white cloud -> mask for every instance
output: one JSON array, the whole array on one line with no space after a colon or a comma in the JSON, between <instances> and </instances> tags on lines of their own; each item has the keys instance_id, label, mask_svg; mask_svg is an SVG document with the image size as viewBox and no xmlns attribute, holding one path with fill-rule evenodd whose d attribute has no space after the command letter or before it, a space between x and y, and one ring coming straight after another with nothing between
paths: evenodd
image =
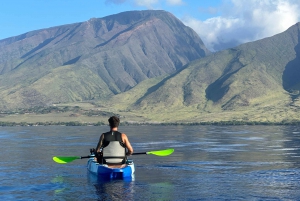
<instances>
[{"instance_id":1,"label":"white cloud","mask_svg":"<svg viewBox=\"0 0 300 201\"><path fill-rule=\"evenodd\" d=\"M171 5L182 5L183 3L183 1L181 0L166 0L167 3Z\"/></svg>"},{"instance_id":2,"label":"white cloud","mask_svg":"<svg viewBox=\"0 0 300 201\"><path fill-rule=\"evenodd\" d=\"M139 6L144 6L148 8L153 8L153 4L154 5L158 3L158 0L135 0L135 4Z\"/></svg>"},{"instance_id":3,"label":"white cloud","mask_svg":"<svg viewBox=\"0 0 300 201\"><path fill-rule=\"evenodd\" d=\"M140 6L145 7L149 9L152 9L156 7L160 7L163 3L166 3L171 6L175 6L182 5L184 4L183 0L107 0L105 1L106 3L121 4L127 2L134 4L137 6Z\"/></svg>"},{"instance_id":4,"label":"white cloud","mask_svg":"<svg viewBox=\"0 0 300 201\"><path fill-rule=\"evenodd\" d=\"M221 16L216 17L201 21L189 16L184 17L183 22L192 28L198 33L205 44L210 50L215 51L235 46L243 43L260 39L266 37L271 36L284 31L294 24L300 21L300 11L299 13L300 4L300 0L230 0L223 4L221 8L217 9L221 11Z\"/></svg>"}]
</instances>

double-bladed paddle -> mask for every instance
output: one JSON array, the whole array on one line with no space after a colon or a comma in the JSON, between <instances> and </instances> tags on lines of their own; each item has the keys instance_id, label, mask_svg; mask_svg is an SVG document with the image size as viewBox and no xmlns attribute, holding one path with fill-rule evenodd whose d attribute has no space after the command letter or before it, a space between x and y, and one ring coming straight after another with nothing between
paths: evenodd
<instances>
[{"instance_id":1,"label":"double-bladed paddle","mask_svg":"<svg viewBox=\"0 0 300 201\"><path fill-rule=\"evenodd\" d=\"M53 160L57 163L63 164L71 162L78 159L88 158L95 157L95 156L63 156L55 156L54 155ZM147 155L152 154L158 156L167 156L173 153L174 151L174 149L166 149L164 150L159 150L155 151L141 152L131 154L133 155L138 155L145 154Z\"/></svg>"},{"instance_id":2,"label":"double-bladed paddle","mask_svg":"<svg viewBox=\"0 0 300 201\"><path fill-rule=\"evenodd\" d=\"M58 163L62 164L71 162L77 159L80 159L87 158L96 157L94 156L80 156L82 157L78 156L54 156L53 159L56 163Z\"/></svg>"},{"instance_id":3,"label":"double-bladed paddle","mask_svg":"<svg viewBox=\"0 0 300 201\"><path fill-rule=\"evenodd\" d=\"M144 152L134 153L131 155L138 155L145 154L147 155L152 154L158 156L167 156L173 153L174 151L174 149L165 149L167 150L162 150L154 151Z\"/></svg>"}]
</instances>

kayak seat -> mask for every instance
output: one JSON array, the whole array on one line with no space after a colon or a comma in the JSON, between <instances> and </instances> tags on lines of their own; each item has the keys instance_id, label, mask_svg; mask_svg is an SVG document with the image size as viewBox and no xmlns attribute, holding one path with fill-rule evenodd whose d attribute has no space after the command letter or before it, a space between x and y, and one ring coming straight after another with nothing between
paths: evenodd
<instances>
[{"instance_id":1,"label":"kayak seat","mask_svg":"<svg viewBox=\"0 0 300 201\"><path fill-rule=\"evenodd\" d=\"M120 145L119 141L111 141L108 146L104 147L102 151L103 154L102 159L102 163L105 164L125 164L126 160L126 155L125 150L126 152L125 148Z\"/></svg>"}]
</instances>

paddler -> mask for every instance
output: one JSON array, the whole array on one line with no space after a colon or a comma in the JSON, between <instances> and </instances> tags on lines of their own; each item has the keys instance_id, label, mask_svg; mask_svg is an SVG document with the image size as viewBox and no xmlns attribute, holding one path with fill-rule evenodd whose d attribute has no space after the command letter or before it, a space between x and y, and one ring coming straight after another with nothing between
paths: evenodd
<instances>
[{"instance_id":1,"label":"paddler","mask_svg":"<svg viewBox=\"0 0 300 201\"><path fill-rule=\"evenodd\" d=\"M100 137L99 141L96 148L96 155L98 163L105 164L106 164L111 167L118 167L121 165L126 163L126 156L130 156L133 152L133 149L125 133L122 133L118 131L118 127L120 123L120 119L116 116L111 116L108 120L110 128L110 131L102 134Z\"/></svg>"}]
</instances>

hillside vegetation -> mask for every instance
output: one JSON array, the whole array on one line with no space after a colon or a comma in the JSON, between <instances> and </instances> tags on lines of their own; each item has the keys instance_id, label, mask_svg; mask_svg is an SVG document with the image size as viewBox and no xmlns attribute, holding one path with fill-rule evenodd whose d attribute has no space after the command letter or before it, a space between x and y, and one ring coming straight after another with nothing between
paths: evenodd
<instances>
[{"instance_id":1,"label":"hillside vegetation","mask_svg":"<svg viewBox=\"0 0 300 201\"><path fill-rule=\"evenodd\" d=\"M300 108L299 96L300 88L300 47L299 43L300 22L294 25L284 32L271 37L241 45L237 47L214 53L209 52L194 31L184 25L171 14L163 11L137 11L124 13L99 19L92 19L86 22L31 32L20 36L0 41L0 68L2 72L0 76L0 107L3 111L0 121L33 122L38 119L43 122L81 122L95 124L99 122L105 123L109 115L120 115L123 122L140 123L213 123L217 122L272 123L287 123L300 122L299 112ZM25 108L48 108L59 107L44 114L38 111L19 113ZM75 107L76 111L60 111L65 107Z\"/></svg>"},{"instance_id":2,"label":"hillside vegetation","mask_svg":"<svg viewBox=\"0 0 300 201\"><path fill-rule=\"evenodd\" d=\"M205 56L210 53L206 48L197 34L190 28L186 26L170 13L163 11L131 11L101 18L94 18L84 22L61 26L29 32L22 35L6 39L0 41L0 94L2 98L0 102L0 109L12 109L20 107L49 106L53 104L92 100L102 100L119 93L125 92L144 80L173 73L191 61Z\"/></svg>"},{"instance_id":3,"label":"hillside vegetation","mask_svg":"<svg viewBox=\"0 0 300 201\"><path fill-rule=\"evenodd\" d=\"M198 122L207 121L229 121L233 120L244 121L253 121L276 122L299 120L299 92L300 72L298 68L300 67L299 56L300 51L299 44L299 23L282 33L269 38L249 43L230 49L210 55L192 62L183 69L171 75L154 85L150 85L147 91L143 90L133 94L142 94L138 97L131 95L132 99L128 105L121 101L127 98L132 91L126 92L117 96L117 99L113 98L111 102L118 107L123 106L123 108L138 113L154 121Z\"/></svg>"}]
</instances>

